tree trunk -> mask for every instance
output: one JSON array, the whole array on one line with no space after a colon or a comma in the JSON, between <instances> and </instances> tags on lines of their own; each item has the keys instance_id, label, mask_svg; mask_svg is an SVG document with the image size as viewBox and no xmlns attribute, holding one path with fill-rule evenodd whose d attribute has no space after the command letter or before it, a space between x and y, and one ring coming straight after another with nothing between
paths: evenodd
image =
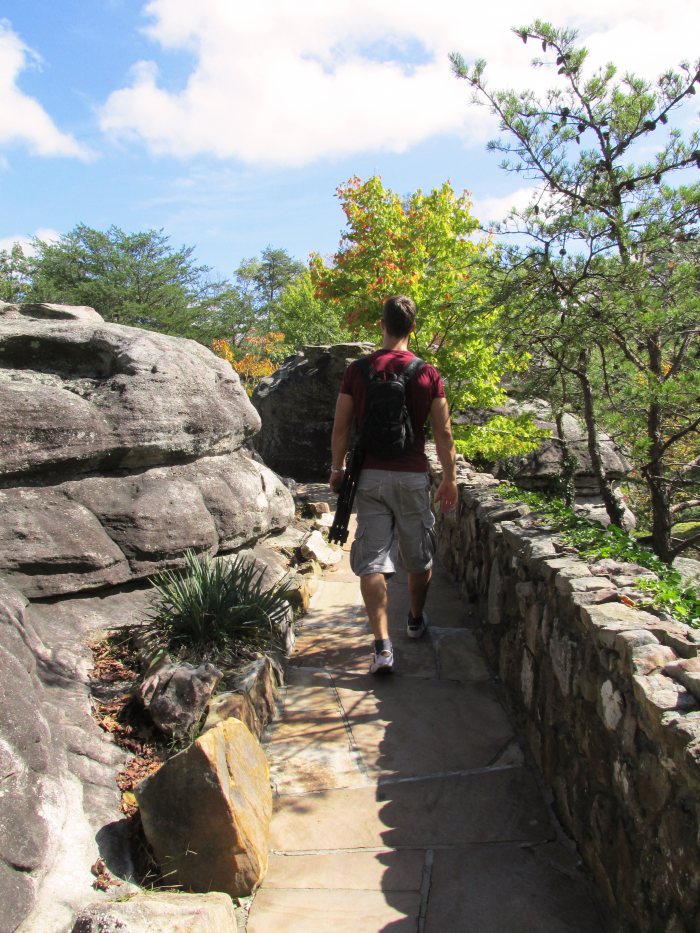
<instances>
[{"instance_id":1,"label":"tree trunk","mask_svg":"<svg viewBox=\"0 0 700 933\"><path fill-rule=\"evenodd\" d=\"M556 419L557 431L560 442L561 455L562 459L559 475L559 483L566 507L573 508L575 501L575 490L574 475L579 464L577 458L573 455L565 437L563 422L563 408L559 408L556 413Z\"/></svg>"},{"instance_id":2,"label":"tree trunk","mask_svg":"<svg viewBox=\"0 0 700 933\"><path fill-rule=\"evenodd\" d=\"M652 546L654 551L661 560L670 565L673 559L671 539L672 523L670 485L665 476L665 468L662 445L663 441L663 426L660 406L651 403L648 410L647 425L649 441L649 462L641 469L649 489L652 517Z\"/></svg>"},{"instance_id":3,"label":"tree trunk","mask_svg":"<svg viewBox=\"0 0 700 933\"><path fill-rule=\"evenodd\" d=\"M588 360L588 352L583 350L579 362L583 365L576 371L582 390L584 406L584 415L587 432L588 449L593 471L606 511L611 523L619 527L623 527L624 519L624 511L618 499L615 495L611 482L606 477L602 462L598 440L598 436L594 405L593 391L584 366Z\"/></svg>"},{"instance_id":4,"label":"tree trunk","mask_svg":"<svg viewBox=\"0 0 700 933\"><path fill-rule=\"evenodd\" d=\"M663 410L657 402L650 400L647 415L647 433L649 441L649 458L642 471L649 489L652 514L652 546L658 557L666 563L670 564L673 558L671 543L672 520L670 486L666 476L663 442ZM661 384L663 380L663 357L658 336L650 335L647 340L647 349L650 371Z\"/></svg>"}]
</instances>

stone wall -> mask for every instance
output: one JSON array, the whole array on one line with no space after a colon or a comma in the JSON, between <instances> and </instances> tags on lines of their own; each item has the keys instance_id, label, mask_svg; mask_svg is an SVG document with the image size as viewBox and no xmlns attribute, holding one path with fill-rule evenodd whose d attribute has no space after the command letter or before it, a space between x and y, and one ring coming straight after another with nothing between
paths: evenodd
<instances>
[{"instance_id":1,"label":"stone wall","mask_svg":"<svg viewBox=\"0 0 700 933\"><path fill-rule=\"evenodd\" d=\"M584 861L619 916L623 929L677 933L700 929L700 875L698 868L700 764L700 631L634 607L634 581L644 568L605 560L593 565L578 558L558 537L537 523L527 506L500 498L493 477L458 467L459 500L456 512L438 519L439 547L442 559L481 618L479 634L491 665L503 684L509 704L552 796L560 822L576 841Z\"/></svg>"}]
</instances>

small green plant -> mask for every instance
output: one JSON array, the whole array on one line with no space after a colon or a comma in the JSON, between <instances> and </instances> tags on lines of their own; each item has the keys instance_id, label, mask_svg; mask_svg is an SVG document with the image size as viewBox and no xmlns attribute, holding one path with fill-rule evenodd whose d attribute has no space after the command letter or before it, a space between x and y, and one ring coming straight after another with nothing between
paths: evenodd
<instances>
[{"instance_id":1,"label":"small green plant","mask_svg":"<svg viewBox=\"0 0 700 933\"><path fill-rule=\"evenodd\" d=\"M679 621L695 627L700 627L700 591L698 587L684 581L678 572L663 562L649 549L640 544L630 535L614 525L606 527L600 523L579 516L560 499L548 497L504 484L498 488L503 498L521 501L527 504L542 521L561 535L565 543L572 547L583 557L590 560L611 559L638 564L653 572L657 578L641 578L635 585L648 596L649 605L667 611Z\"/></svg>"},{"instance_id":2,"label":"small green plant","mask_svg":"<svg viewBox=\"0 0 700 933\"><path fill-rule=\"evenodd\" d=\"M196 649L204 653L230 651L236 642L274 642L276 626L287 611L285 583L265 589L262 570L240 556L227 560L214 561L190 551L185 552L185 568L181 571L166 571L155 579L156 601L148 624L155 636L165 636L171 651L182 653Z\"/></svg>"}]
</instances>

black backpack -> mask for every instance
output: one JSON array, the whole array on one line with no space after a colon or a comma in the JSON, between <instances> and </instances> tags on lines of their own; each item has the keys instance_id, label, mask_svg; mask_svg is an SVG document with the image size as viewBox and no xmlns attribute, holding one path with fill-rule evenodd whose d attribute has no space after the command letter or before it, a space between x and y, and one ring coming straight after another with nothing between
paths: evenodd
<instances>
[{"instance_id":1,"label":"black backpack","mask_svg":"<svg viewBox=\"0 0 700 933\"><path fill-rule=\"evenodd\" d=\"M378 459L387 460L398 458L409 449L415 437L406 403L406 384L422 367L425 363L415 356L400 373L377 372L366 357L356 361L366 381L366 396L364 417L359 430L359 444L360 448Z\"/></svg>"}]
</instances>

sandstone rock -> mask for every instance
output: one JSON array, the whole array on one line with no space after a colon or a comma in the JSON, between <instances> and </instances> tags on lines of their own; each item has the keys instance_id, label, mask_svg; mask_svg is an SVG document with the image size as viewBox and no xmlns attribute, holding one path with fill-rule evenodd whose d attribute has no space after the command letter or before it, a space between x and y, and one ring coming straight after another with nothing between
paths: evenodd
<instances>
[{"instance_id":1,"label":"sandstone rock","mask_svg":"<svg viewBox=\"0 0 700 933\"><path fill-rule=\"evenodd\" d=\"M99 833L101 851L115 873L129 873L126 839L119 831L118 793L113 777L122 768L126 757L91 718L84 656L90 653L80 642L81 631L62 603L29 605L23 595L0 578L0 706L0 772L4 777L0 799L0 897L2 901L0 928L13 929L20 924L28 933L67 928L76 902L83 897L92 880L89 869L98 855L96 837Z\"/></svg>"},{"instance_id":2,"label":"sandstone rock","mask_svg":"<svg viewBox=\"0 0 700 933\"><path fill-rule=\"evenodd\" d=\"M293 609L303 611L307 610L314 591L309 575L303 575L295 572L288 580L286 584L286 591L288 600Z\"/></svg>"},{"instance_id":3,"label":"sandstone rock","mask_svg":"<svg viewBox=\"0 0 700 933\"><path fill-rule=\"evenodd\" d=\"M308 531L290 526L285 529L281 534L273 533L265 539L265 545L271 548L289 553L295 552L300 546Z\"/></svg>"},{"instance_id":4,"label":"sandstone rock","mask_svg":"<svg viewBox=\"0 0 700 933\"><path fill-rule=\"evenodd\" d=\"M258 717L252 701L247 693L233 692L219 693L211 699L207 716L202 731L203 733L215 727L229 718L234 718L243 722L252 734L259 739L263 731L263 727Z\"/></svg>"},{"instance_id":5,"label":"sandstone rock","mask_svg":"<svg viewBox=\"0 0 700 933\"><path fill-rule=\"evenodd\" d=\"M235 897L248 895L259 885L267 868L269 823L273 809L267 761L258 742L239 720L229 719L205 733L191 746L165 763L158 771L137 785L136 792L145 834L162 869L172 872L173 881L187 890L198 892L221 891Z\"/></svg>"},{"instance_id":6,"label":"sandstone rock","mask_svg":"<svg viewBox=\"0 0 700 933\"><path fill-rule=\"evenodd\" d=\"M314 527L319 530L324 531L322 530L328 531L332 527L335 517L334 513L326 513L314 521Z\"/></svg>"},{"instance_id":7,"label":"sandstone rock","mask_svg":"<svg viewBox=\"0 0 700 933\"><path fill-rule=\"evenodd\" d=\"M238 552L234 557L243 559L247 564L252 564L261 576L262 587L264 591L268 591L282 582L289 573L289 563L284 556L277 551L262 544L248 549L244 549ZM221 560L227 560L227 557L222 557Z\"/></svg>"},{"instance_id":8,"label":"sandstone rock","mask_svg":"<svg viewBox=\"0 0 700 933\"><path fill-rule=\"evenodd\" d=\"M458 414L454 420L458 423L483 423L493 415L516 415L527 412L533 416L535 425L552 433L540 445L538 449L516 461L515 482L524 489L549 490L561 473L563 447L555 419L547 402L540 399L528 402L519 402L510 399L505 406L478 412L470 411ZM592 520L607 525L609 521L593 473L584 424L571 414L564 414L562 426L562 435L570 451L579 462L573 478L576 495L576 508L579 513ZM631 467L613 440L602 431L599 435L599 445L606 477L614 483L628 474ZM497 476L512 478L513 462L497 464L494 471ZM620 498L624 512L626 529L634 528L635 517Z\"/></svg>"},{"instance_id":9,"label":"sandstone rock","mask_svg":"<svg viewBox=\"0 0 700 933\"><path fill-rule=\"evenodd\" d=\"M155 675L157 682L153 690L149 690L145 705L156 727L167 735L174 736L185 736L200 719L217 685L223 676L221 672L210 663L204 663L195 668L192 664L163 665Z\"/></svg>"},{"instance_id":10,"label":"sandstone rock","mask_svg":"<svg viewBox=\"0 0 700 933\"><path fill-rule=\"evenodd\" d=\"M545 440L536 451L518 460L515 480L520 487L536 489L547 489L552 480L560 477L563 449L556 423L548 404L540 399L523 403L510 400L505 407L481 413L468 413L459 420L471 422L484 420L494 414L506 414L511 416L527 412L533 416L536 425L551 432L551 438ZM599 504L591 497L597 497L598 491L593 474L584 424L568 412L562 419L563 437L570 451L579 462L574 477L577 497L583 507L590 510ZM608 435L601 432L599 439L603 465L607 478L612 481L622 479L630 471L630 466L617 446ZM495 472L499 476L499 467Z\"/></svg>"},{"instance_id":11,"label":"sandstone rock","mask_svg":"<svg viewBox=\"0 0 700 933\"><path fill-rule=\"evenodd\" d=\"M224 457L201 458L196 462L173 470L174 474L182 477L197 486L212 517L219 536L219 548L224 551L236 549L263 536L283 529L294 519L294 501L291 493L279 477L264 465L247 456L243 450Z\"/></svg>"},{"instance_id":12,"label":"sandstone rock","mask_svg":"<svg viewBox=\"0 0 700 933\"><path fill-rule=\"evenodd\" d=\"M129 579L130 574L125 555L106 533L93 513L83 506L70 500L66 494L54 488L42 489L0 489L0 508L4 517L0 527L0 569L8 579L30 597L39 597L119 584Z\"/></svg>"},{"instance_id":13,"label":"sandstone rock","mask_svg":"<svg viewBox=\"0 0 700 933\"><path fill-rule=\"evenodd\" d=\"M283 674L280 665L269 656L265 655L246 666L237 676L234 683L235 691L244 693L249 697L255 711L257 718L263 729L275 715L277 700L277 691L283 680Z\"/></svg>"},{"instance_id":14,"label":"sandstone rock","mask_svg":"<svg viewBox=\"0 0 700 933\"><path fill-rule=\"evenodd\" d=\"M336 565L342 558L342 552L340 548L327 543L319 530L314 530L305 538L301 546L301 553L304 558L314 560L326 567Z\"/></svg>"},{"instance_id":15,"label":"sandstone rock","mask_svg":"<svg viewBox=\"0 0 700 933\"><path fill-rule=\"evenodd\" d=\"M695 586L700 586L700 561L684 557L677 557L673 562L673 568L679 572L684 582L690 583Z\"/></svg>"},{"instance_id":16,"label":"sandstone rock","mask_svg":"<svg viewBox=\"0 0 700 933\"><path fill-rule=\"evenodd\" d=\"M686 659L669 661L664 668L664 673L676 680L686 688L696 699L700 700L700 657L695 657Z\"/></svg>"},{"instance_id":17,"label":"sandstone rock","mask_svg":"<svg viewBox=\"0 0 700 933\"><path fill-rule=\"evenodd\" d=\"M7 477L33 476L70 465L74 469L142 467L189 457L232 452L257 431L260 422L230 364L193 341L109 323L85 312L56 311L54 306L31 305L28 309L17 305L0 316L0 443L3 449L2 476Z\"/></svg>"},{"instance_id":18,"label":"sandstone rock","mask_svg":"<svg viewBox=\"0 0 700 933\"><path fill-rule=\"evenodd\" d=\"M675 659L675 653L669 648L659 644L648 643L630 647L628 654L628 662L631 673L636 674L651 674L657 671L665 671L666 666Z\"/></svg>"},{"instance_id":19,"label":"sandstone rock","mask_svg":"<svg viewBox=\"0 0 700 933\"><path fill-rule=\"evenodd\" d=\"M104 318L94 309L87 306L77 306L47 303L27 303L20 305L7 304L0 301L0 318L10 319L33 318L41 320L53 320L95 322L104 323Z\"/></svg>"},{"instance_id":20,"label":"sandstone rock","mask_svg":"<svg viewBox=\"0 0 700 933\"><path fill-rule=\"evenodd\" d=\"M88 906L81 910L70 933L147 933L224 933L236 933L236 911L229 896L215 892L204 894L188 894L176 892L154 891L136 894L128 898L108 903L100 902Z\"/></svg>"},{"instance_id":21,"label":"sandstone rock","mask_svg":"<svg viewBox=\"0 0 700 933\"><path fill-rule=\"evenodd\" d=\"M304 347L300 353L285 362L279 370L259 383L251 400L262 418L262 427L254 443L266 463L276 471L302 480L327 479L330 466L330 439L337 395L343 373L348 363L371 350L370 344L344 344L335 346Z\"/></svg>"},{"instance_id":22,"label":"sandstone rock","mask_svg":"<svg viewBox=\"0 0 700 933\"><path fill-rule=\"evenodd\" d=\"M276 713L278 689L283 679L282 670L270 656L266 655L252 662L239 672L234 681L235 691L220 693L212 699L203 731L213 728L220 723L231 717L241 720L254 736L260 738L266 727Z\"/></svg>"},{"instance_id":23,"label":"sandstone rock","mask_svg":"<svg viewBox=\"0 0 700 933\"><path fill-rule=\"evenodd\" d=\"M330 506L328 502L324 501L319 501L317 502L309 502L308 505L311 512L314 517L321 518L325 514L330 513Z\"/></svg>"},{"instance_id":24,"label":"sandstone rock","mask_svg":"<svg viewBox=\"0 0 700 933\"><path fill-rule=\"evenodd\" d=\"M633 675L634 694L644 713L648 716L653 729L660 723L662 714L667 711L674 710L692 709L695 705L695 698L680 684L671 678L660 673L652 673L645 675Z\"/></svg>"},{"instance_id":25,"label":"sandstone rock","mask_svg":"<svg viewBox=\"0 0 700 933\"><path fill-rule=\"evenodd\" d=\"M292 496L272 472L239 452L224 456L203 458L195 463L154 469L131 475L86 477L49 487L22 487L0 490L0 501L5 519L0 528L0 568L32 597L49 596L118 584L183 564L186 549L212 553L240 546L286 525L295 516Z\"/></svg>"},{"instance_id":26,"label":"sandstone rock","mask_svg":"<svg viewBox=\"0 0 700 933\"><path fill-rule=\"evenodd\" d=\"M0 796L0 890L2 921L32 933L69 928L76 904L90 894L90 867L100 855L113 876L129 877L132 868L114 775L124 767L126 755L92 719L90 698L92 657L86 642L93 632L141 621L150 596L132 582L163 568L181 566L187 548L213 553L237 549L285 526L295 513L292 497L276 476L242 449L260 422L230 365L194 342L105 323L92 309L50 305L0 306L0 509L0 570L20 592L0 582L0 661L2 665L0 743L4 782ZM95 589L100 594L71 601L63 595ZM27 605L26 597L43 599Z\"/></svg>"}]
</instances>

